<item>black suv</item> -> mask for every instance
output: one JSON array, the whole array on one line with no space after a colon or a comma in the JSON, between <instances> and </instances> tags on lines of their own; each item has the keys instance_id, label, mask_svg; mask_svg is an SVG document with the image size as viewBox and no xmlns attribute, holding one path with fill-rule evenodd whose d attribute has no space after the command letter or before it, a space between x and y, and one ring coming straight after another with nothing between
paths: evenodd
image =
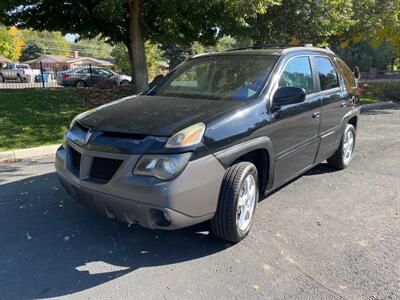
<instances>
[{"instance_id":1,"label":"black suv","mask_svg":"<svg viewBox=\"0 0 400 300\"><path fill-rule=\"evenodd\" d=\"M55 165L62 184L75 199L92 207L108 217L150 228L165 229L177 229L209 220L212 233L218 237L233 242L238 242L247 235L251 227L256 206L259 199L325 160L335 169L344 169L350 164L355 143L359 112L357 82L346 64L330 50L308 46L279 49L247 49L196 56L180 65L148 92L119 100L81 114L72 121L63 144L57 151Z\"/></svg>"}]
</instances>

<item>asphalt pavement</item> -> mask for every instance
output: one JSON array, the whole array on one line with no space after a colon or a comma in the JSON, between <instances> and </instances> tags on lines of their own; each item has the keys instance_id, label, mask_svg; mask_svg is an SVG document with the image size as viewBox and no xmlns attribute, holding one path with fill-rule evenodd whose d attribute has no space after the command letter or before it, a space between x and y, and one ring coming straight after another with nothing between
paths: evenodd
<instances>
[{"instance_id":1,"label":"asphalt pavement","mask_svg":"<svg viewBox=\"0 0 400 300\"><path fill-rule=\"evenodd\" d=\"M101 217L72 200L61 187L54 172L53 157L48 157L0 165L0 299L42 299L56 297L68 299L386 299L400 299L400 110L369 111L361 117L355 155L351 165L347 170L337 172L322 164L292 182L259 203L252 231L244 241L234 245L217 240L209 234L204 224L175 232L152 231Z\"/></svg>"}]
</instances>

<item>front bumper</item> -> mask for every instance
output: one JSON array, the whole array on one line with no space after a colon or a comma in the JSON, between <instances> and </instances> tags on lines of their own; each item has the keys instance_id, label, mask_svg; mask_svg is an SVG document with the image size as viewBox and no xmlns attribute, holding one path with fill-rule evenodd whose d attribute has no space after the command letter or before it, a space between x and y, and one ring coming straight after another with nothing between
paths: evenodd
<instances>
[{"instance_id":1,"label":"front bumper","mask_svg":"<svg viewBox=\"0 0 400 300\"><path fill-rule=\"evenodd\" d=\"M55 163L56 171L63 186L74 199L94 209L103 215L129 223L135 223L147 228L153 228L173 230L189 226L211 219L216 211L220 187L225 171L223 167L213 155L209 155L191 162L179 176L169 181L161 181L153 177L135 176L131 172L141 155L132 155L100 152L82 148L67 139L66 145L57 149ZM107 183L99 183L91 179L90 174L94 158L108 158L122 160L122 164ZM80 169L78 173L70 167L72 158L70 153L72 149L79 153L81 158L79 163ZM165 219L165 212L169 218Z\"/></svg>"}]
</instances>

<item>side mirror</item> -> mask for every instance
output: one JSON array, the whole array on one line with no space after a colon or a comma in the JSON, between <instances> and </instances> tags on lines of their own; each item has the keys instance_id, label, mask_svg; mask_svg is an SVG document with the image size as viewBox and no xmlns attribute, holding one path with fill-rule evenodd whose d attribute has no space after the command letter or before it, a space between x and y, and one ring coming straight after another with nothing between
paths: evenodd
<instances>
[{"instance_id":1,"label":"side mirror","mask_svg":"<svg viewBox=\"0 0 400 300\"><path fill-rule=\"evenodd\" d=\"M301 88L295 87L280 87L275 93L273 97L272 104L273 111L278 109L282 106L300 103L304 102L306 97L305 90Z\"/></svg>"}]
</instances>

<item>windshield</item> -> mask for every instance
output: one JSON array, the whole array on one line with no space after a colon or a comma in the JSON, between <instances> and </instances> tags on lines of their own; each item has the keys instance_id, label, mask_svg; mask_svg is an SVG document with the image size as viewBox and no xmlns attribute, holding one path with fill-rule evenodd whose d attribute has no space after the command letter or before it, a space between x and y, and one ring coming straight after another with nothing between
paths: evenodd
<instances>
[{"instance_id":1,"label":"windshield","mask_svg":"<svg viewBox=\"0 0 400 300\"><path fill-rule=\"evenodd\" d=\"M157 85L152 91L150 95L188 98L233 101L246 101L257 97L269 76L271 71L279 56L253 55L220 55L222 56L207 57L194 59L185 63Z\"/></svg>"}]
</instances>

